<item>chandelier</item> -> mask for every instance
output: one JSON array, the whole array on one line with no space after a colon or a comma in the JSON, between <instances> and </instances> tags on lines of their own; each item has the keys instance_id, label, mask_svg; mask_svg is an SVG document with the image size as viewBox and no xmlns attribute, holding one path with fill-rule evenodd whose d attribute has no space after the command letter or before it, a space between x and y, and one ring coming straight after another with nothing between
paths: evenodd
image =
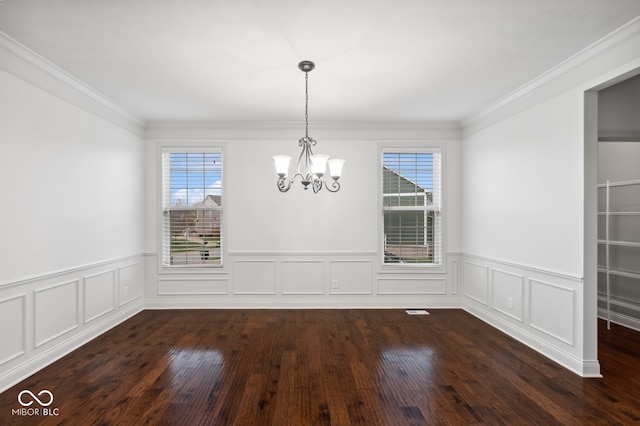
<instances>
[{"instance_id":1,"label":"chandelier","mask_svg":"<svg viewBox=\"0 0 640 426\"><path fill-rule=\"evenodd\" d=\"M291 159L291 156L281 155L277 155L273 156L274 163L277 175L277 187L282 192L287 192L290 188L295 179L299 177L306 191L310 184L315 194L321 190L323 186L330 192L337 192L340 188L338 181L342 173L342 168L345 160L336 158L330 159L328 155L322 154L313 154L312 148L317 143L313 138L309 137L308 130L308 73L315 68L315 64L310 61L303 61L298 64L298 68L305 73L305 136L298 141L298 145L302 148L298 160L297 171L290 180L288 176ZM330 177L334 180L329 184L321 180L325 174L327 165L329 166Z\"/></svg>"}]
</instances>

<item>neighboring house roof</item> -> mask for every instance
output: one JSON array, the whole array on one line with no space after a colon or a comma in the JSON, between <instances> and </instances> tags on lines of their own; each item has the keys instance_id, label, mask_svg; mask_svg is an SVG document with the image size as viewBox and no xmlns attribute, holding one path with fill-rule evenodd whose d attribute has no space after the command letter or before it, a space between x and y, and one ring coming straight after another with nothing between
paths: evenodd
<instances>
[{"instance_id":1,"label":"neighboring house roof","mask_svg":"<svg viewBox=\"0 0 640 426\"><path fill-rule=\"evenodd\" d=\"M398 193L396 186L393 192L387 192L385 186L385 182L389 181L392 174L393 178L398 177L400 180L400 193L411 192L411 193L416 192L416 188L418 188L426 193L431 193L432 191L428 189L423 187L417 183L412 181L401 175L392 169L388 167L383 165L383 194L388 193Z\"/></svg>"},{"instance_id":2,"label":"neighboring house roof","mask_svg":"<svg viewBox=\"0 0 640 426\"><path fill-rule=\"evenodd\" d=\"M220 206L221 200L221 196L219 195L213 195L209 194L211 195L207 195L203 201L196 204L197 206L216 207Z\"/></svg>"}]
</instances>

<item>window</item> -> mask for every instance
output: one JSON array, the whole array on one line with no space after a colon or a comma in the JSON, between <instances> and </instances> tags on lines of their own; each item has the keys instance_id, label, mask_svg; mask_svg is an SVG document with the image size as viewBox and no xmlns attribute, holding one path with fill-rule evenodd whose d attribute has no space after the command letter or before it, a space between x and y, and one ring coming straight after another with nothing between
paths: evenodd
<instances>
[{"instance_id":1,"label":"window","mask_svg":"<svg viewBox=\"0 0 640 426\"><path fill-rule=\"evenodd\" d=\"M438 150L420 151L415 150L408 151L382 152L382 201L383 233L383 264L400 264L441 265L442 237L441 182L441 154Z\"/></svg>"},{"instance_id":2,"label":"window","mask_svg":"<svg viewBox=\"0 0 640 426\"><path fill-rule=\"evenodd\" d=\"M203 266L222 266L222 225L223 209L222 184L222 150L202 150L198 151L180 151L164 150L162 154L162 263L164 267Z\"/></svg>"}]
</instances>

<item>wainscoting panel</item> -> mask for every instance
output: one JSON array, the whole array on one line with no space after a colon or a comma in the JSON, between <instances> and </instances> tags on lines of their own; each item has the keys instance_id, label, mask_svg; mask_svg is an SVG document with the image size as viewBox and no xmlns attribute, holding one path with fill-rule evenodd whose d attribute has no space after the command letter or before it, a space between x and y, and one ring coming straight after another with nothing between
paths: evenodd
<instances>
[{"instance_id":1,"label":"wainscoting panel","mask_svg":"<svg viewBox=\"0 0 640 426\"><path fill-rule=\"evenodd\" d=\"M20 294L0 301L0 336L2 336L2 343L0 346L0 365L5 363L25 353L26 351L27 330L26 323L26 294Z\"/></svg>"},{"instance_id":2,"label":"wainscoting panel","mask_svg":"<svg viewBox=\"0 0 640 426\"><path fill-rule=\"evenodd\" d=\"M488 266L466 261L465 260L464 265L465 296L473 299L485 305L488 305L488 288L489 290L488 282L489 270Z\"/></svg>"},{"instance_id":3,"label":"wainscoting panel","mask_svg":"<svg viewBox=\"0 0 640 426\"><path fill-rule=\"evenodd\" d=\"M464 309L569 369L584 377L600 377L600 369L598 361L593 359L582 359L583 355L581 345L584 327L582 322L583 284L581 277L508 262L471 255L464 255L465 272L463 285L465 289ZM488 304L484 300L484 289L486 288L487 270L489 278Z\"/></svg>"},{"instance_id":4,"label":"wainscoting panel","mask_svg":"<svg viewBox=\"0 0 640 426\"><path fill-rule=\"evenodd\" d=\"M228 280L225 278L186 278L182 279L158 279L158 295L224 295L228 294Z\"/></svg>"},{"instance_id":5,"label":"wainscoting panel","mask_svg":"<svg viewBox=\"0 0 640 426\"><path fill-rule=\"evenodd\" d=\"M78 267L0 285L0 335L2 339L0 346L0 393L25 378L142 310L143 268L143 255L137 255ZM129 293L122 305L117 302L120 285L128 286Z\"/></svg>"},{"instance_id":6,"label":"wainscoting panel","mask_svg":"<svg viewBox=\"0 0 640 426\"><path fill-rule=\"evenodd\" d=\"M60 283L48 287L35 290L34 294L35 314L35 326L34 330L35 342L35 347L40 346L62 335L71 331L79 326L79 298L80 280L78 279L72 281Z\"/></svg>"},{"instance_id":7,"label":"wainscoting panel","mask_svg":"<svg viewBox=\"0 0 640 426\"><path fill-rule=\"evenodd\" d=\"M524 276L494 268L492 272L491 288L492 300L491 306L494 309L521 322L523 321L523 310Z\"/></svg>"},{"instance_id":8,"label":"wainscoting panel","mask_svg":"<svg viewBox=\"0 0 640 426\"><path fill-rule=\"evenodd\" d=\"M247 309L284 308L402 308L417 306L423 307L458 308L462 307L462 295L452 294L451 289L462 292L459 282L461 274L462 257L460 253L447 254L447 266L455 269L453 283L449 272L443 268L435 269L407 267L384 268L380 263L380 256L374 252L345 253L333 252L278 253L274 252L231 252L224 255L225 263L222 268L170 269L161 267L157 254L146 254L144 263L145 287L145 308L150 309L210 308L242 308Z\"/></svg>"},{"instance_id":9,"label":"wainscoting panel","mask_svg":"<svg viewBox=\"0 0 640 426\"><path fill-rule=\"evenodd\" d=\"M325 269L324 262L320 260L313 261L305 260L283 260L281 263L281 270L282 294L288 294L292 295L299 294L322 295L325 291Z\"/></svg>"},{"instance_id":10,"label":"wainscoting panel","mask_svg":"<svg viewBox=\"0 0 640 426\"><path fill-rule=\"evenodd\" d=\"M103 315L114 310L116 306L116 269L108 270L95 274L84 277L84 313L85 323L89 323Z\"/></svg>"},{"instance_id":11,"label":"wainscoting panel","mask_svg":"<svg viewBox=\"0 0 640 426\"><path fill-rule=\"evenodd\" d=\"M573 289L541 281L529 279L529 289L530 295L529 299L530 321L530 326L552 337L570 345L574 345L574 340L575 326L574 322L575 314L575 292Z\"/></svg>"},{"instance_id":12,"label":"wainscoting panel","mask_svg":"<svg viewBox=\"0 0 640 426\"><path fill-rule=\"evenodd\" d=\"M458 295L458 289L459 283L458 274L459 262L456 257L456 259L450 259L450 265L449 270L451 286L451 295Z\"/></svg>"},{"instance_id":13,"label":"wainscoting panel","mask_svg":"<svg viewBox=\"0 0 640 426\"><path fill-rule=\"evenodd\" d=\"M373 270L373 265L371 261L341 260L330 260L331 294L372 294Z\"/></svg>"},{"instance_id":14,"label":"wainscoting panel","mask_svg":"<svg viewBox=\"0 0 640 426\"><path fill-rule=\"evenodd\" d=\"M233 274L234 278L233 283L233 293L239 295L271 295L276 294L276 260L236 260L233 265Z\"/></svg>"},{"instance_id":15,"label":"wainscoting panel","mask_svg":"<svg viewBox=\"0 0 640 426\"><path fill-rule=\"evenodd\" d=\"M441 295L446 294L446 279L438 277L434 278L430 278L422 277L418 278L410 277L398 277L396 278L379 278L378 283L379 287L378 294L414 294L433 295L437 294Z\"/></svg>"},{"instance_id":16,"label":"wainscoting panel","mask_svg":"<svg viewBox=\"0 0 640 426\"><path fill-rule=\"evenodd\" d=\"M138 298L141 293L144 282L144 268L142 262L136 262L118 268L118 281L119 307Z\"/></svg>"}]
</instances>

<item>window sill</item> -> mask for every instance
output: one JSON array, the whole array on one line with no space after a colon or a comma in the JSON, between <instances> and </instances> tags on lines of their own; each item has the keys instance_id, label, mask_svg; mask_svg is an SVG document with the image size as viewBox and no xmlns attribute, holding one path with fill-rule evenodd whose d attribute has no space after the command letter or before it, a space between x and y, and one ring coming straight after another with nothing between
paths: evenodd
<instances>
[{"instance_id":1,"label":"window sill","mask_svg":"<svg viewBox=\"0 0 640 426\"><path fill-rule=\"evenodd\" d=\"M164 275L193 274L197 274L201 275L208 274L219 275L228 274L227 270L225 269L224 265L206 266L186 265L182 266L172 266L168 267L159 265L158 274Z\"/></svg>"},{"instance_id":2,"label":"window sill","mask_svg":"<svg viewBox=\"0 0 640 426\"><path fill-rule=\"evenodd\" d=\"M424 274L439 274L446 273L446 269L443 264L435 265L404 264L381 264L378 273L381 274L417 274L415 273Z\"/></svg>"}]
</instances>

